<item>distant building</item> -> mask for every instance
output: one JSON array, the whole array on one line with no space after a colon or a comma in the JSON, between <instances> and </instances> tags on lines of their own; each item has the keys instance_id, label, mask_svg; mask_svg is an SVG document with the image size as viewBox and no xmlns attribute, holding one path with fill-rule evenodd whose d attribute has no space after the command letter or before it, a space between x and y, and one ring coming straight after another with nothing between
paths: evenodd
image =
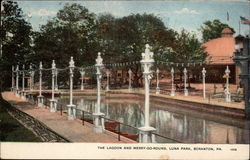
<instances>
[{"instance_id":1,"label":"distant building","mask_svg":"<svg viewBox=\"0 0 250 160\"><path fill-rule=\"evenodd\" d=\"M205 51L207 52L209 56L208 56L207 60L208 64L207 70L206 81L212 83L224 83L225 81L225 71L227 66L229 66L230 72L230 83L234 83L239 84L239 80L238 76L240 72L240 70L238 66L236 66L232 58L234 56L235 48L235 44L240 44L241 48L242 46L242 42L244 37L240 35L234 38L232 30L228 28L226 28L222 30L220 38L213 39L203 44L204 47L206 47Z\"/></svg>"}]
</instances>

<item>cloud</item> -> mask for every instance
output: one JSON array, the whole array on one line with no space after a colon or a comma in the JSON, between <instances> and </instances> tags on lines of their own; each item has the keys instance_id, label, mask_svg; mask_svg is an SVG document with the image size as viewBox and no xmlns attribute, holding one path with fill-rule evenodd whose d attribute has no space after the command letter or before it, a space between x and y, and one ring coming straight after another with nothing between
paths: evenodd
<instances>
[{"instance_id":1,"label":"cloud","mask_svg":"<svg viewBox=\"0 0 250 160\"><path fill-rule=\"evenodd\" d=\"M195 10L190 10L187 8L181 8L183 9L174 11L174 13L179 14L198 14L200 13Z\"/></svg>"},{"instance_id":2,"label":"cloud","mask_svg":"<svg viewBox=\"0 0 250 160\"><path fill-rule=\"evenodd\" d=\"M49 16L56 15L57 11L50 10L44 9L40 9L38 10L33 12L30 14L37 16Z\"/></svg>"}]
</instances>

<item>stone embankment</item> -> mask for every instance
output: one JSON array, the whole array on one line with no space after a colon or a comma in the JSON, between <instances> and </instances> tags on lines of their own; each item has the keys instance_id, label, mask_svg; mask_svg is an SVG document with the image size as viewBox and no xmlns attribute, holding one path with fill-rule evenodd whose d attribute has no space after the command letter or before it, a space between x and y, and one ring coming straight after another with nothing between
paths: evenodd
<instances>
[{"instance_id":1,"label":"stone embankment","mask_svg":"<svg viewBox=\"0 0 250 160\"><path fill-rule=\"evenodd\" d=\"M68 142L68 140L59 135L50 129L44 124L37 120L31 116L14 107L7 102L5 101L4 100L5 106L9 114L24 126L28 129L30 130L44 142Z\"/></svg>"}]
</instances>

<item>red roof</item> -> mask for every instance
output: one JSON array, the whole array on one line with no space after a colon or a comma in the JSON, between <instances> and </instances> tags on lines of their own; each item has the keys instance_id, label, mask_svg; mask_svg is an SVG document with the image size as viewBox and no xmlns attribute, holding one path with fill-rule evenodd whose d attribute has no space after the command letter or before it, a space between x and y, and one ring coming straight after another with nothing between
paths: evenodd
<instances>
[{"instance_id":1,"label":"red roof","mask_svg":"<svg viewBox=\"0 0 250 160\"><path fill-rule=\"evenodd\" d=\"M214 39L207 42L202 45L206 47L205 51L208 53L209 56L207 60L210 61L211 64L234 64L232 57L234 55L235 45L235 40L232 36L233 33L232 32L229 28L225 28L222 32L222 37L220 38ZM231 36L223 36L223 34L231 34Z\"/></svg>"},{"instance_id":2,"label":"red roof","mask_svg":"<svg viewBox=\"0 0 250 160\"><path fill-rule=\"evenodd\" d=\"M222 34L229 34L233 35L233 33L231 29L229 28L224 28L221 33Z\"/></svg>"}]
</instances>

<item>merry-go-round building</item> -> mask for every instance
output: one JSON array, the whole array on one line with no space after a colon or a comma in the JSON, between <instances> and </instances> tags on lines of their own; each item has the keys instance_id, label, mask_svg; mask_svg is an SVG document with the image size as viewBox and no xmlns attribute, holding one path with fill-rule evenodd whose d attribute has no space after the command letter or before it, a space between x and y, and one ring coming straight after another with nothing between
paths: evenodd
<instances>
[{"instance_id":1,"label":"merry-go-round building","mask_svg":"<svg viewBox=\"0 0 250 160\"><path fill-rule=\"evenodd\" d=\"M238 76L240 72L240 67L236 66L234 60L233 62L233 58L235 50L235 45L239 43L242 48L242 42L244 37L240 35L233 37L233 32L230 28L226 28L222 30L220 38L213 39L203 44L205 48L205 50L208 54L207 63L207 70L206 81L209 83L225 83L226 79L225 75L225 71L228 65L230 72L230 77L229 82L235 84L239 84L240 82L239 78Z\"/></svg>"}]
</instances>

